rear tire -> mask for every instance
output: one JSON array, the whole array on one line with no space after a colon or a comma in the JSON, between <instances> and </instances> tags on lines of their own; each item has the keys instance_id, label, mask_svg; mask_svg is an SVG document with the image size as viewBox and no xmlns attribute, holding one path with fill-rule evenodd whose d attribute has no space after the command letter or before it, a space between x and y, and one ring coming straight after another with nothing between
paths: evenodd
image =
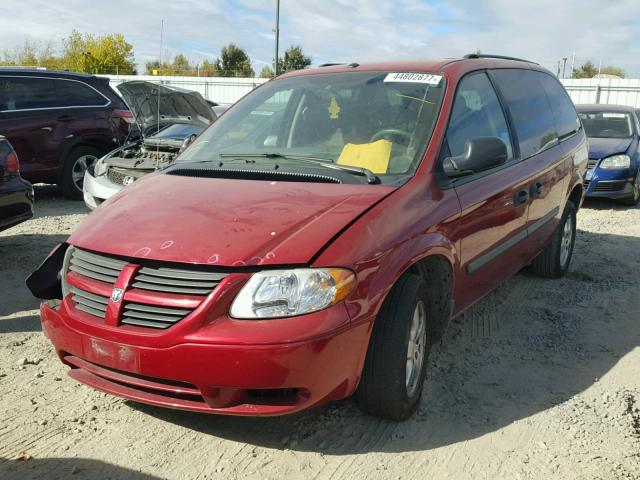
<instances>
[{"instance_id":1,"label":"rear tire","mask_svg":"<svg viewBox=\"0 0 640 480\"><path fill-rule=\"evenodd\" d=\"M64 195L69 199L78 200L83 198L83 189L84 173L89 166L94 163L101 155L97 149L87 146L83 146L72 149L65 159L60 186Z\"/></svg>"},{"instance_id":2,"label":"rear tire","mask_svg":"<svg viewBox=\"0 0 640 480\"><path fill-rule=\"evenodd\" d=\"M576 208L572 202L568 201L559 224L549 243L543 251L532 261L532 268L535 273L543 277L550 278L560 278L567 272L571 259L575 242L576 222Z\"/></svg>"},{"instance_id":3,"label":"rear tire","mask_svg":"<svg viewBox=\"0 0 640 480\"><path fill-rule=\"evenodd\" d=\"M405 274L396 284L383 304L375 322L360 383L356 392L356 401L363 411L376 416L392 420L403 420L411 416L416 409L422 393L426 372L426 366L432 342L431 316L433 305L429 300L427 285L420 276L413 274Z\"/></svg>"}]
</instances>

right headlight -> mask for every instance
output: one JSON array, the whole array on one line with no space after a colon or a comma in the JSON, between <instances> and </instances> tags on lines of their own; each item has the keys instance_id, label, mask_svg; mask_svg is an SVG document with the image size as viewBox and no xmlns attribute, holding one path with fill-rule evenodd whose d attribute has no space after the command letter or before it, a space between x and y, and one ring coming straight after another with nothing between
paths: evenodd
<instances>
[{"instance_id":1,"label":"right headlight","mask_svg":"<svg viewBox=\"0 0 640 480\"><path fill-rule=\"evenodd\" d=\"M230 316L239 319L256 319L279 318L306 314L321 310L340 302L350 293L355 285L355 274L349 270L338 268L302 268L298 269L263 271L255 273L244 286L235 298L230 310Z\"/></svg>"},{"instance_id":2,"label":"right headlight","mask_svg":"<svg viewBox=\"0 0 640 480\"><path fill-rule=\"evenodd\" d=\"M625 169L630 167L630 156L622 154L620 155L614 155L606 158L600 163L599 168L606 169Z\"/></svg>"},{"instance_id":3,"label":"right headlight","mask_svg":"<svg viewBox=\"0 0 640 480\"><path fill-rule=\"evenodd\" d=\"M93 170L94 170L94 176L96 177L101 176L106 174L108 169L108 165L104 162L104 157L101 158L95 162Z\"/></svg>"}]
</instances>

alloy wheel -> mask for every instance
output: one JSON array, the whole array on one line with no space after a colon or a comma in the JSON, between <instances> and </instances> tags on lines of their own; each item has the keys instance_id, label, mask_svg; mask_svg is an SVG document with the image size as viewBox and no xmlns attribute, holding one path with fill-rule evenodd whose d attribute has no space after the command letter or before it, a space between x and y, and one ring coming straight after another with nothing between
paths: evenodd
<instances>
[{"instance_id":1,"label":"alloy wheel","mask_svg":"<svg viewBox=\"0 0 640 480\"><path fill-rule=\"evenodd\" d=\"M408 396L413 397L420 383L420 378L425 358L426 344L427 339L426 332L426 308L424 302L420 301L416 304L413 315L410 329L407 349L406 370L406 377L405 375L406 387Z\"/></svg>"},{"instance_id":2,"label":"alloy wheel","mask_svg":"<svg viewBox=\"0 0 640 480\"><path fill-rule=\"evenodd\" d=\"M72 171L72 179L74 184L79 191L83 191L84 176L86 171L97 159L97 157L90 155L84 155L77 158L73 166Z\"/></svg>"},{"instance_id":3,"label":"alloy wheel","mask_svg":"<svg viewBox=\"0 0 640 480\"><path fill-rule=\"evenodd\" d=\"M573 217L570 215L566 217L566 218L564 223L560 249L560 265L564 268L568 261L571 251L573 240Z\"/></svg>"}]
</instances>

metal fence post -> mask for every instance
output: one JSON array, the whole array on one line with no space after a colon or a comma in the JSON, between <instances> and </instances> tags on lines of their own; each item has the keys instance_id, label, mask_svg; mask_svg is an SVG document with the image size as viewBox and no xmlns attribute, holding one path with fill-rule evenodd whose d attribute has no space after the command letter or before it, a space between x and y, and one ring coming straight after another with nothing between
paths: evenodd
<instances>
[{"instance_id":1,"label":"metal fence post","mask_svg":"<svg viewBox=\"0 0 640 480\"><path fill-rule=\"evenodd\" d=\"M596 97L595 102L596 104L600 104L601 95L601 91L602 89L600 84L596 85Z\"/></svg>"}]
</instances>

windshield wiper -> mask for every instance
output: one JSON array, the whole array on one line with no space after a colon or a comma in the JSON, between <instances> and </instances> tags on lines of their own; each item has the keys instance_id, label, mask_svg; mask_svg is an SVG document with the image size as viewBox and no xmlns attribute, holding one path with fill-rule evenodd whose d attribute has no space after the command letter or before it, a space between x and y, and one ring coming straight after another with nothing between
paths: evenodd
<instances>
[{"instance_id":1,"label":"windshield wiper","mask_svg":"<svg viewBox=\"0 0 640 480\"><path fill-rule=\"evenodd\" d=\"M237 157L238 158L276 158L300 160L316 165L320 165L331 169L366 177L367 183L370 184L377 184L381 183L380 178L370 170L366 168L343 165L333 163L330 159L305 156L292 155L270 152L263 153L249 153L245 154L239 153L224 153L220 154L221 158Z\"/></svg>"}]
</instances>

